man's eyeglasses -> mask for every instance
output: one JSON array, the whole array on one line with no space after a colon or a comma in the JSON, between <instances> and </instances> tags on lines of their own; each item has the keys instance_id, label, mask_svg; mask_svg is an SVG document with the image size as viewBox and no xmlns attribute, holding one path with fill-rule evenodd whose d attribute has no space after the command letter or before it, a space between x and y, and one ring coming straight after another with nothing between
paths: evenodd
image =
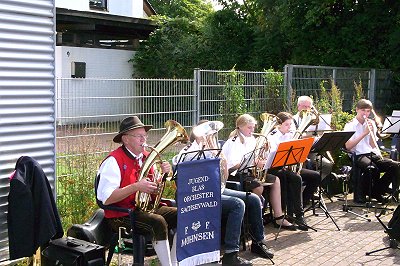
<instances>
[{"instance_id":1,"label":"man's eyeglasses","mask_svg":"<svg viewBox=\"0 0 400 266\"><path fill-rule=\"evenodd\" d=\"M148 135L147 134L143 135L128 134L124 134L130 136L131 136L135 138L140 138L147 139L148 137Z\"/></svg>"}]
</instances>

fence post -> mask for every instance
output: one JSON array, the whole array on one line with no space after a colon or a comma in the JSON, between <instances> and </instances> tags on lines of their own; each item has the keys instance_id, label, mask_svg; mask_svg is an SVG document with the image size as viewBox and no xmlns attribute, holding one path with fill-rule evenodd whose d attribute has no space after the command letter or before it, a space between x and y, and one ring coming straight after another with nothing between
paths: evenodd
<instances>
[{"instance_id":1,"label":"fence post","mask_svg":"<svg viewBox=\"0 0 400 266\"><path fill-rule=\"evenodd\" d=\"M289 112L292 108L291 103L292 105L292 99L293 89L291 85L292 81L293 69L293 65L289 64L286 64L284 68L284 76L285 74L284 83L284 87L288 88L287 89L287 104L288 110Z\"/></svg>"},{"instance_id":2,"label":"fence post","mask_svg":"<svg viewBox=\"0 0 400 266\"><path fill-rule=\"evenodd\" d=\"M369 85L368 83L369 89L369 98L373 105L375 105L375 101L376 83L376 69L371 69L369 72Z\"/></svg>"},{"instance_id":3,"label":"fence post","mask_svg":"<svg viewBox=\"0 0 400 266\"><path fill-rule=\"evenodd\" d=\"M201 114L200 105L200 93L201 75L201 71L199 68L195 68L194 71L194 89L193 94L194 96L193 101L194 111L193 116L193 120L191 125L195 125L200 119L200 112Z\"/></svg>"},{"instance_id":4,"label":"fence post","mask_svg":"<svg viewBox=\"0 0 400 266\"><path fill-rule=\"evenodd\" d=\"M334 68L332 70L332 76L333 84L337 85L336 82L337 74L337 70L338 69Z\"/></svg>"}]
</instances>

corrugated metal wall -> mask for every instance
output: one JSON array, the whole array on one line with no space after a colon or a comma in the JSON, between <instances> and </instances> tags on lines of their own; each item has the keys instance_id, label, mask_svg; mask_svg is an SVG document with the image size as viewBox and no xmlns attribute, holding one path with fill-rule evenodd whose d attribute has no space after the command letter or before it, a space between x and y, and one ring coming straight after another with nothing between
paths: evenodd
<instances>
[{"instance_id":1,"label":"corrugated metal wall","mask_svg":"<svg viewBox=\"0 0 400 266\"><path fill-rule=\"evenodd\" d=\"M9 190L9 176L13 170L16 160L22 155L27 155L36 158L44 169L53 188L55 176L55 129L54 122L55 112L54 89L55 85L54 72L55 12L53 0L34 1L30 0L0 0L0 7L0 261L8 260L9 256L8 247L7 220L7 197Z\"/></svg>"}]
</instances>

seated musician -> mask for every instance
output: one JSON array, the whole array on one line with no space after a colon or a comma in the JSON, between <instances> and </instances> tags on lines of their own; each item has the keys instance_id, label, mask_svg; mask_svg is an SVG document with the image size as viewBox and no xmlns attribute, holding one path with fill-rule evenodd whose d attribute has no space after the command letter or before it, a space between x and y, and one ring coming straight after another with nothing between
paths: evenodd
<instances>
[{"instance_id":1,"label":"seated musician","mask_svg":"<svg viewBox=\"0 0 400 266\"><path fill-rule=\"evenodd\" d=\"M240 240L241 230L245 209L245 204L243 200L237 197L229 196L221 193L222 216L227 217L224 240L225 246L225 251L222 260L222 265L252 265L252 263L238 256L238 254L240 247ZM209 147L208 143L205 136L195 136L192 130L190 137L190 141L189 145L182 149L176 157L178 162L209 158L214 158L217 153L216 149L211 151L208 149L214 149L218 147ZM224 177L221 175L221 186L225 191ZM196 125L199 125L208 122L207 120L202 120ZM227 176L227 172L221 174ZM273 254L269 254L271 258L272 258ZM224 163L223 159L221 162Z\"/></svg>"},{"instance_id":2,"label":"seated musician","mask_svg":"<svg viewBox=\"0 0 400 266\"><path fill-rule=\"evenodd\" d=\"M173 265L177 265L176 252L176 237L175 235L171 252L168 237L168 230L176 228L177 222L177 211L175 207L161 206L153 214L136 209L134 203L135 195L138 191L153 194L158 192L157 184L152 179L153 170L150 170L148 178L137 179L142 166L148 154L144 149L144 145L147 139L147 132L153 127L150 125L144 125L137 116L131 116L126 118L121 122L119 132L113 139L114 142L123 144L120 147L110 153L101 164L98 173L100 176L100 181L98 187L97 197L106 205L112 204L122 207L135 209L136 221L136 231L141 234L151 234L153 239L152 243L155 251L160 261L162 266ZM112 229L117 232L120 227L124 227L129 231L131 228L131 221L127 213L123 213L109 210L105 210L105 216ZM169 162L162 162L161 169L163 173L169 173L171 169Z\"/></svg>"},{"instance_id":3,"label":"seated musician","mask_svg":"<svg viewBox=\"0 0 400 266\"><path fill-rule=\"evenodd\" d=\"M256 147L256 140L253 134L257 122L254 117L248 114L243 114L236 119L236 129L232 131L229 138L225 143L222 149L222 152L227 161L227 168L231 174L228 180L238 181L237 176L232 176L239 168L244 156L254 151ZM273 184L270 185L269 198L273 212L274 217L274 225L278 228L281 224L283 229L296 230L296 227L285 219L283 219L283 213L281 205L281 196L280 181L273 175L267 175L266 182ZM251 173L247 173L248 175L245 180L245 190L250 191L259 196L260 202L264 191L264 186L260 181L251 176ZM240 191L228 190L226 191L231 195L236 195L242 197L246 194ZM265 160L258 161L259 167L264 168ZM259 218L256 214L255 217Z\"/></svg>"},{"instance_id":4,"label":"seated musician","mask_svg":"<svg viewBox=\"0 0 400 266\"><path fill-rule=\"evenodd\" d=\"M356 116L344 126L344 131L355 131L351 138L345 143L345 147L356 154L355 163L364 173L367 168L371 170L373 184L371 196L381 202L384 200L383 196L386 192L390 192L389 187L390 183L394 180L399 180L400 176L400 163L383 157L382 156L376 142L377 126L368 118L373 107L371 101L364 99L360 99L356 105ZM363 175L363 183L358 185L368 187L369 179L364 178L369 175ZM380 173L384 173L383 176L380 177Z\"/></svg>"},{"instance_id":5,"label":"seated musician","mask_svg":"<svg viewBox=\"0 0 400 266\"><path fill-rule=\"evenodd\" d=\"M298 228L302 230L308 230L304 217L303 201L305 203L309 202L316 191L318 187L320 179L320 174L316 171L302 168L299 174L290 170L289 168L275 168L267 170L269 173L276 175L282 180L286 179L286 183L283 183L282 188L287 197L283 197L286 202L287 212L289 216L295 215ZM268 138L270 145L270 151L272 155L277 149L280 142L293 140L294 134L290 130L293 121L291 113L281 112L277 114L278 120L278 128L271 132ZM305 188L302 194L302 183L305 182Z\"/></svg>"},{"instance_id":6,"label":"seated musician","mask_svg":"<svg viewBox=\"0 0 400 266\"><path fill-rule=\"evenodd\" d=\"M301 124L302 119L299 113L304 110L311 110L313 107L313 99L308 96L299 96L297 102L297 108L298 112L293 116L293 123L291 129L293 131L297 130ZM321 180L331 174L336 175L332 171L334 163L330 158L322 157ZM317 164L317 153L310 153L308 157L309 161L305 166L310 169L315 170L321 166ZM313 134L317 138L317 132L310 132L309 135Z\"/></svg>"}]
</instances>

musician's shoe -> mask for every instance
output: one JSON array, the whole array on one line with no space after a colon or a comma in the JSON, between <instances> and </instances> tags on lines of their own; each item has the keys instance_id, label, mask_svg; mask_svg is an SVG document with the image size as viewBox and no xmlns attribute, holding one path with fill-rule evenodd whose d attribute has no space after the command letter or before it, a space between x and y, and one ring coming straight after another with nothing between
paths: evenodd
<instances>
[{"instance_id":1,"label":"musician's shoe","mask_svg":"<svg viewBox=\"0 0 400 266\"><path fill-rule=\"evenodd\" d=\"M274 227L276 228L280 228L292 231L296 231L297 229L297 227L293 224L292 224L285 218L283 222L282 221L282 220L284 217L285 216L282 216L274 218L273 223ZM285 222L286 220L286 224ZM282 222L282 226L281 224Z\"/></svg>"},{"instance_id":2,"label":"musician's shoe","mask_svg":"<svg viewBox=\"0 0 400 266\"><path fill-rule=\"evenodd\" d=\"M385 204L389 202L389 199L383 196L384 195L376 194L377 195L372 194L371 197L375 199L380 203Z\"/></svg>"},{"instance_id":3,"label":"musician's shoe","mask_svg":"<svg viewBox=\"0 0 400 266\"><path fill-rule=\"evenodd\" d=\"M245 265L252 266L253 264L249 261L242 258L238 256L238 252L234 252L230 253L225 253L223 256L222 261L222 265Z\"/></svg>"},{"instance_id":4,"label":"musician's shoe","mask_svg":"<svg viewBox=\"0 0 400 266\"><path fill-rule=\"evenodd\" d=\"M264 240L257 243L258 242L253 241L251 245L251 252L259 255L262 257L272 259L274 255L272 249L268 248L264 242Z\"/></svg>"},{"instance_id":5,"label":"musician's shoe","mask_svg":"<svg viewBox=\"0 0 400 266\"><path fill-rule=\"evenodd\" d=\"M306 221L304 220L304 216L296 216L296 220L295 221L297 225L297 228L300 230L304 231L308 231L308 229Z\"/></svg>"}]
</instances>

